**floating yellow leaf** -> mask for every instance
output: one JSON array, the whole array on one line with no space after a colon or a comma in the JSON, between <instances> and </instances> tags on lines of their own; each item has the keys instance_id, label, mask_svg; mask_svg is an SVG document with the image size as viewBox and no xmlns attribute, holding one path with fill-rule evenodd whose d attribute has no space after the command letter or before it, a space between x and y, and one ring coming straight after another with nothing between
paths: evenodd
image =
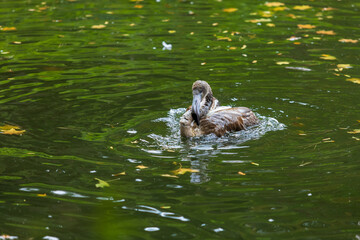
<instances>
[{"instance_id":1,"label":"floating yellow leaf","mask_svg":"<svg viewBox=\"0 0 360 240\"><path fill-rule=\"evenodd\" d=\"M360 129L354 129L353 131L349 131L346 133L352 134L356 134L360 133Z\"/></svg>"},{"instance_id":2,"label":"floating yellow leaf","mask_svg":"<svg viewBox=\"0 0 360 240\"><path fill-rule=\"evenodd\" d=\"M312 8L311 6L307 5L296 5L298 6L294 6L293 9L296 10L306 10Z\"/></svg>"},{"instance_id":3,"label":"floating yellow leaf","mask_svg":"<svg viewBox=\"0 0 360 240\"><path fill-rule=\"evenodd\" d=\"M318 34L325 35L336 35L336 33L332 30L320 30L315 32Z\"/></svg>"},{"instance_id":4,"label":"floating yellow leaf","mask_svg":"<svg viewBox=\"0 0 360 240\"><path fill-rule=\"evenodd\" d=\"M298 17L296 15L292 14L288 14L287 16L291 18L296 19Z\"/></svg>"},{"instance_id":5,"label":"floating yellow leaf","mask_svg":"<svg viewBox=\"0 0 360 240\"><path fill-rule=\"evenodd\" d=\"M18 45L22 44L22 42L18 41L14 41L11 43Z\"/></svg>"},{"instance_id":6,"label":"floating yellow leaf","mask_svg":"<svg viewBox=\"0 0 360 240\"><path fill-rule=\"evenodd\" d=\"M299 29L311 29L316 28L316 26L309 24L299 24L297 25Z\"/></svg>"},{"instance_id":7,"label":"floating yellow leaf","mask_svg":"<svg viewBox=\"0 0 360 240\"><path fill-rule=\"evenodd\" d=\"M16 129L20 129L20 127L19 126L11 125L3 125L5 126L0 126L0 130L9 130L13 128Z\"/></svg>"},{"instance_id":8,"label":"floating yellow leaf","mask_svg":"<svg viewBox=\"0 0 360 240\"><path fill-rule=\"evenodd\" d=\"M112 174L112 176L117 176L126 175L126 172L122 172L118 173Z\"/></svg>"},{"instance_id":9,"label":"floating yellow leaf","mask_svg":"<svg viewBox=\"0 0 360 240\"><path fill-rule=\"evenodd\" d=\"M336 60L336 57L335 57L331 55L326 54L322 54L320 58L326 60Z\"/></svg>"},{"instance_id":10,"label":"floating yellow leaf","mask_svg":"<svg viewBox=\"0 0 360 240\"><path fill-rule=\"evenodd\" d=\"M232 41L232 39L228 37L220 37L216 39L219 40L223 40Z\"/></svg>"},{"instance_id":11,"label":"floating yellow leaf","mask_svg":"<svg viewBox=\"0 0 360 240\"><path fill-rule=\"evenodd\" d=\"M237 173L240 175L245 175L247 174L240 171Z\"/></svg>"},{"instance_id":12,"label":"floating yellow leaf","mask_svg":"<svg viewBox=\"0 0 360 240\"><path fill-rule=\"evenodd\" d=\"M237 8L228 8L221 10L224 12L230 13L234 12L238 10Z\"/></svg>"},{"instance_id":13,"label":"floating yellow leaf","mask_svg":"<svg viewBox=\"0 0 360 240\"><path fill-rule=\"evenodd\" d=\"M352 136L352 138L358 141L360 141L360 138L359 138Z\"/></svg>"},{"instance_id":14,"label":"floating yellow leaf","mask_svg":"<svg viewBox=\"0 0 360 240\"><path fill-rule=\"evenodd\" d=\"M166 209L170 209L172 207L170 206L162 206L159 208Z\"/></svg>"},{"instance_id":15,"label":"floating yellow leaf","mask_svg":"<svg viewBox=\"0 0 360 240\"><path fill-rule=\"evenodd\" d=\"M163 174L160 176L165 177L174 178L178 178L178 176L167 174Z\"/></svg>"},{"instance_id":16,"label":"floating yellow leaf","mask_svg":"<svg viewBox=\"0 0 360 240\"><path fill-rule=\"evenodd\" d=\"M171 34L176 33L176 30L169 30L168 32Z\"/></svg>"},{"instance_id":17,"label":"floating yellow leaf","mask_svg":"<svg viewBox=\"0 0 360 240\"><path fill-rule=\"evenodd\" d=\"M339 42L348 43L357 43L358 41L359 40L351 39L342 39L338 40Z\"/></svg>"},{"instance_id":18,"label":"floating yellow leaf","mask_svg":"<svg viewBox=\"0 0 360 240\"><path fill-rule=\"evenodd\" d=\"M143 5L134 5L134 8L138 8L139 9L143 8Z\"/></svg>"},{"instance_id":19,"label":"floating yellow leaf","mask_svg":"<svg viewBox=\"0 0 360 240\"><path fill-rule=\"evenodd\" d=\"M256 166L259 166L259 164L254 162L252 162L250 163Z\"/></svg>"},{"instance_id":20,"label":"floating yellow leaf","mask_svg":"<svg viewBox=\"0 0 360 240\"><path fill-rule=\"evenodd\" d=\"M179 169L172 171L175 175L181 174L181 175L186 173L189 172L193 173L198 172L199 172L199 170L188 168L179 168Z\"/></svg>"},{"instance_id":21,"label":"floating yellow leaf","mask_svg":"<svg viewBox=\"0 0 360 240\"><path fill-rule=\"evenodd\" d=\"M98 183L94 185L97 186L95 187L100 188L109 187L110 185L105 181L98 178L96 178L94 179L98 181Z\"/></svg>"},{"instance_id":22,"label":"floating yellow leaf","mask_svg":"<svg viewBox=\"0 0 360 240\"><path fill-rule=\"evenodd\" d=\"M212 23L212 26L217 26L219 24L217 23Z\"/></svg>"},{"instance_id":23,"label":"floating yellow leaf","mask_svg":"<svg viewBox=\"0 0 360 240\"><path fill-rule=\"evenodd\" d=\"M353 67L349 64L337 64L337 68L351 68Z\"/></svg>"},{"instance_id":24,"label":"floating yellow leaf","mask_svg":"<svg viewBox=\"0 0 360 240\"><path fill-rule=\"evenodd\" d=\"M350 81L357 84L360 84L360 78L349 78L345 80Z\"/></svg>"},{"instance_id":25,"label":"floating yellow leaf","mask_svg":"<svg viewBox=\"0 0 360 240\"><path fill-rule=\"evenodd\" d=\"M242 50L246 48L247 46L248 45L243 45L241 48Z\"/></svg>"},{"instance_id":26,"label":"floating yellow leaf","mask_svg":"<svg viewBox=\"0 0 360 240\"><path fill-rule=\"evenodd\" d=\"M256 23L263 22L271 22L271 19L267 18L262 18L260 19L256 19L246 20L246 22Z\"/></svg>"},{"instance_id":27,"label":"floating yellow leaf","mask_svg":"<svg viewBox=\"0 0 360 240\"><path fill-rule=\"evenodd\" d=\"M139 165L135 167L139 169L145 169L149 167L143 165Z\"/></svg>"},{"instance_id":28,"label":"floating yellow leaf","mask_svg":"<svg viewBox=\"0 0 360 240\"><path fill-rule=\"evenodd\" d=\"M291 64L289 62L285 61L280 61L275 63L278 65L284 65Z\"/></svg>"},{"instance_id":29,"label":"floating yellow leaf","mask_svg":"<svg viewBox=\"0 0 360 240\"><path fill-rule=\"evenodd\" d=\"M275 24L271 23L267 23L266 26L271 27L275 27Z\"/></svg>"},{"instance_id":30,"label":"floating yellow leaf","mask_svg":"<svg viewBox=\"0 0 360 240\"><path fill-rule=\"evenodd\" d=\"M5 31L16 31L17 30L16 27L3 27L1 28L0 29L0 30Z\"/></svg>"},{"instance_id":31,"label":"floating yellow leaf","mask_svg":"<svg viewBox=\"0 0 360 240\"><path fill-rule=\"evenodd\" d=\"M93 29L102 29L106 27L106 25L101 24L99 25L94 25L90 27Z\"/></svg>"},{"instance_id":32,"label":"floating yellow leaf","mask_svg":"<svg viewBox=\"0 0 360 240\"><path fill-rule=\"evenodd\" d=\"M206 65L206 62L202 62L201 65Z\"/></svg>"},{"instance_id":33,"label":"floating yellow leaf","mask_svg":"<svg viewBox=\"0 0 360 240\"><path fill-rule=\"evenodd\" d=\"M27 131L25 130L17 130L14 128L12 128L8 130L2 130L0 133L8 135L21 135L25 132Z\"/></svg>"},{"instance_id":34,"label":"floating yellow leaf","mask_svg":"<svg viewBox=\"0 0 360 240\"><path fill-rule=\"evenodd\" d=\"M46 197L48 195L45 193L43 194L37 194L37 196L42 197Z\"/></svg>"},{"instance_id":35,"label":"floating yellow leaf","mask_svg":"<svg viewBox=\"0 0 360 240\"><path fill-rule=\"evenodd\" d=\"M236 50L238 48L233 46L228 48L230 49L228 50Z\"/></svg>"},{"instance_id":36,"label":"floating yellow leaf","mask_svg":"<svg viewBox=\"0 0 360 240\"><path fill-rule=\"evenodd\" d=\"M279 2L269 2L265 3L265 6L270 7L276 7L283 6L286 4Z\"/></svg>"},{"instance_id":37,"label":"floating yellow leaf","mask_svg":"<svg viewBox=\"0 0 360 240\"><path fill-rule=\"evenodd\" d=\"M276 7L271 10L275 11L283 11L287 9L287 7Z\"/></svg>"}]
</instances>

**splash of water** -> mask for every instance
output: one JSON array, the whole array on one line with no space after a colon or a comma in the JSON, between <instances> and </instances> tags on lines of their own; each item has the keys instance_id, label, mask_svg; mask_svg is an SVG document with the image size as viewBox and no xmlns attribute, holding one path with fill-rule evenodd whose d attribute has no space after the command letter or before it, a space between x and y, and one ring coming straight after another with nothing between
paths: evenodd
<instances>
[{"instance_id":1,"label":"splash of water","mask_svg":"<svg viewBox=\"0 0 360 240\"><path fill-rule=\"evenodd\" d=\"M182 140L180 133L180 129L179 122L180 118L186 109L184 108L179 108L177 109L171 109L166 117L156 119L154 122L164 122L170 132L164 136L153 133L147 136L154 140L156 145L164 149L181 149L185 146L198 150L209 150L214 149L214 144L217 144L216 149L235 148L246 147L244 146L238 146L247 141L260 138L262 136L271 131L277 131L285 129L285 125L277 121L275 118L263 116L259 114L255 113L260 122L259 125L249 128L245 130L226 134L224 137L219 138L212 134L207 136L197 137L186 140Z\"/></svg>"}]
</instances>

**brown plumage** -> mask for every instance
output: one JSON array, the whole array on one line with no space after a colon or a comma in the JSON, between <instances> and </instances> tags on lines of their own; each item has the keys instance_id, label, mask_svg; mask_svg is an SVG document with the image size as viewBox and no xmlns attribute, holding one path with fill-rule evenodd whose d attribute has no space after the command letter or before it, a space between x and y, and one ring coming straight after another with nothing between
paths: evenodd
<instances>
[{"instance_id":1,"label":"brown plumage","mask_svg":"<svg viewBox=\"0 0 360 240\"><path fill-rule=\"evenodd\" d=\"M251 110L245 107L234 107L220 106L218 100L213 95L210 85L205 81L197 80L199 81L194 82L192 89L193 93L193 102L180 119L180 131L182 136L187 137L191 137L205 135L213 133L219 137L223 136L227 132L238 131L243 130L250 126L258 124L258 119Z\"/></svg>"}]
</instances>

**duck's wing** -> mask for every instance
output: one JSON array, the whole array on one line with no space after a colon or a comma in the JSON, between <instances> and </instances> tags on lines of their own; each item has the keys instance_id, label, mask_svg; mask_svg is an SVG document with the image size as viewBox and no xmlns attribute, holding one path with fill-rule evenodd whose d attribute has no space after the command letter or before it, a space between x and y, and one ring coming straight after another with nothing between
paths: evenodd
<instances>
[{"instance_id":1,"label":"duck's wing","mask_svg":"<svg viewBox=\"0 0 360 240\"><path fill-rule=\"evenodd\" d=\"M228 108L224 108L220 107L220 108L209 113L208 116L200 121L200 125L201 129L205 134L209 134L213 133L220 137L224 135L227 132L243 130L250 126L258 124L258 120L254 113L248 108L244 107Z\"/></svg>"}]
</instances>

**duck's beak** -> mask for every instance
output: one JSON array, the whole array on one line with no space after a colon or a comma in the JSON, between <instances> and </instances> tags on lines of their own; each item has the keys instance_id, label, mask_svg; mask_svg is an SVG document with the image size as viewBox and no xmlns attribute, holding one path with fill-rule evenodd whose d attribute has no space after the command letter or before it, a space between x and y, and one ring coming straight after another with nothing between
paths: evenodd
<instances>
[{"instance_id":1,"label":"duck's beak","mask_svg":"<svg viewBox=\"0 0 360 240\"><path fill-rule=\"evenodd\" d=\"M192 111L192 116L193 118L199 127L200 117L200 109L201 97L201 93L196 93L198 94L193 94Z\"/></svg>"}]
</instances>

